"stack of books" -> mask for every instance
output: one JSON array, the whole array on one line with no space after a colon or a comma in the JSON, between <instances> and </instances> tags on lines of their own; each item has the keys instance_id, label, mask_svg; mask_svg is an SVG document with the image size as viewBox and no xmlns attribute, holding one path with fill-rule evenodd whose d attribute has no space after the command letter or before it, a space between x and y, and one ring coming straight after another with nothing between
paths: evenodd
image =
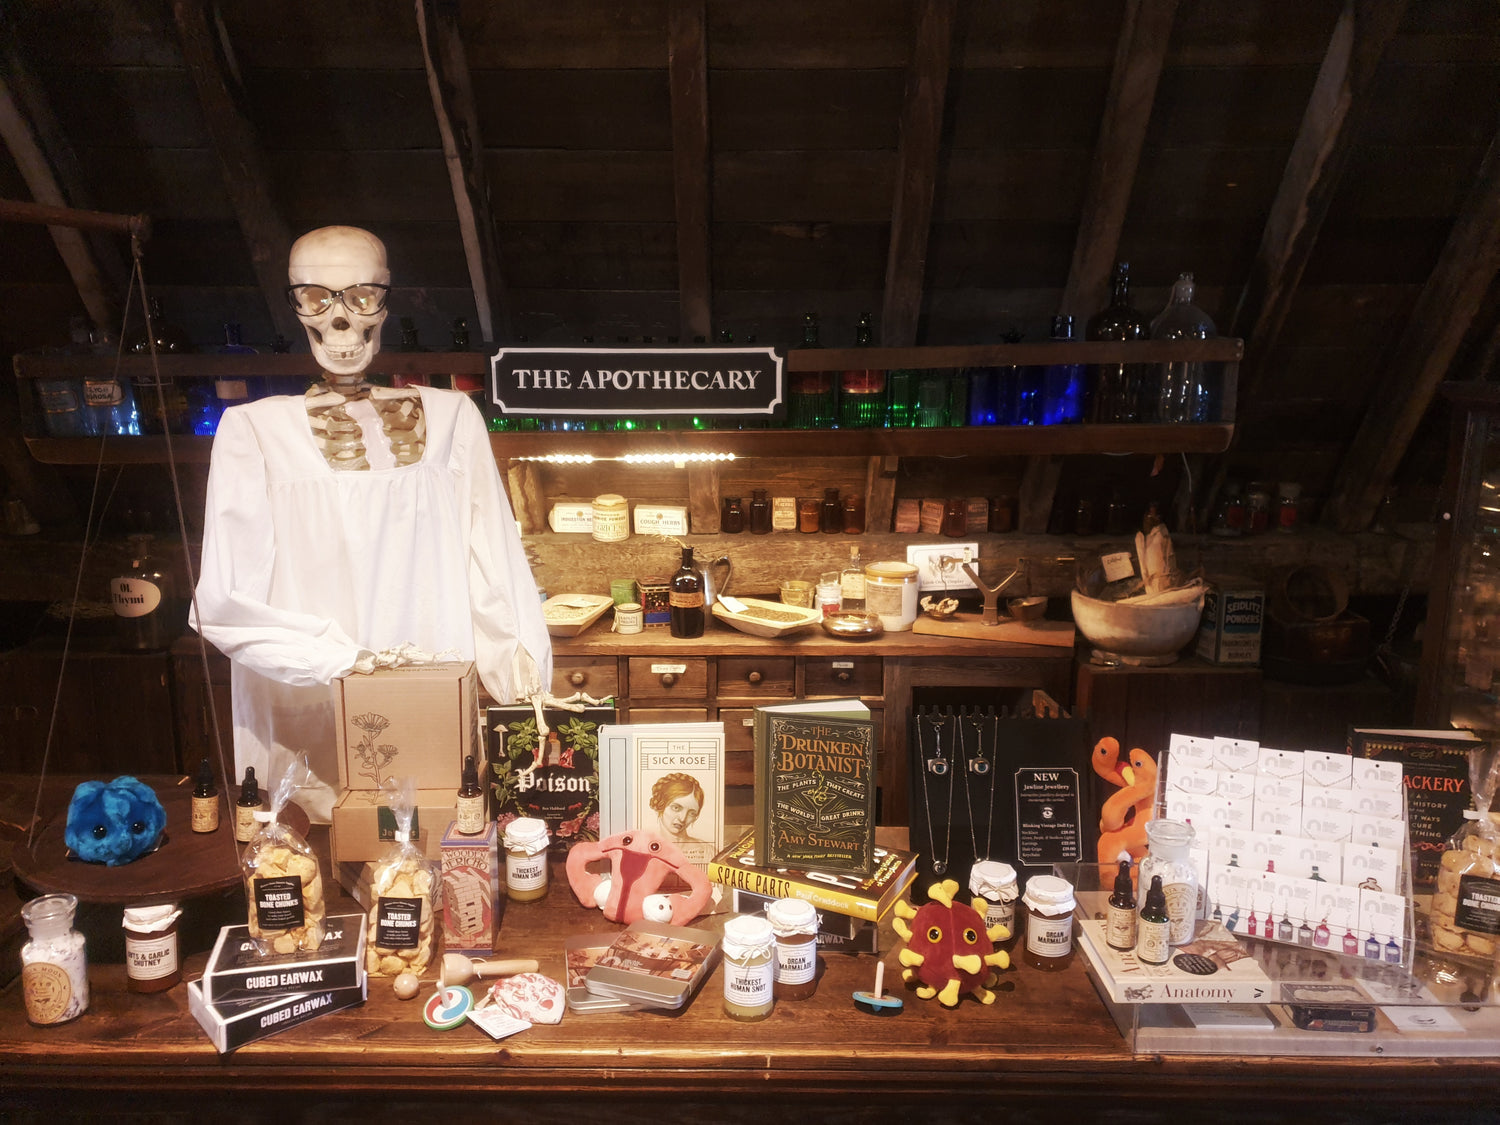
<instances>
[{"instance_id":1,"label":"stack of books","mask_svg":"<svg viewBox=\"0 0 1500 1125\"><path fill-rule=\"evenodd\" d=\"M366 931L364 914L327 917L325 937L318 950L265 957L258 954L245 925L222 927L201 979L188 983L190 1011L221 1054L306 1022L320 1015L357 1006L367 997L367 976L364 962Z\"/></svg>"},{"instance_id":2,"label":"stack of books","mask_svg":"<svg viewBox=\"0 0 1500 1125\"><path fill-rule=\"evenodd\" d=\"M708 878L732 891L732 908L738 913L755 913L777 898L798 898L812 903L820 912L819 948L824 951L879 953L879 925L916 876L916 853L896 848L874 847L875 866L872 873L864 876L842 872L758 866L755 848L755 833L753 828L715 856L709 867Z\"/></svg>"}]
</instances>

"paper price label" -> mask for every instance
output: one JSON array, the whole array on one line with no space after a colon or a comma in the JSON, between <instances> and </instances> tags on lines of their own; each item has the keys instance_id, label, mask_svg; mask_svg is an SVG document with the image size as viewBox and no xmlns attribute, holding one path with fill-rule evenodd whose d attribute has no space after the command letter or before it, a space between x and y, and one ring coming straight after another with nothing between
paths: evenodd
<instances>
[{"instance_id":1,"label":"paper price label","mask_svg":"<svg viewBox=\"0 0 1500 1125\"><path fill-rule=\"evenodd\" d=\"M1122 551L1108 554L1101 557L1101 561L1106 582L1112 582L1132 577L1134 573L1133 559L1131 553Z\"/></svg>"}]
</instances>

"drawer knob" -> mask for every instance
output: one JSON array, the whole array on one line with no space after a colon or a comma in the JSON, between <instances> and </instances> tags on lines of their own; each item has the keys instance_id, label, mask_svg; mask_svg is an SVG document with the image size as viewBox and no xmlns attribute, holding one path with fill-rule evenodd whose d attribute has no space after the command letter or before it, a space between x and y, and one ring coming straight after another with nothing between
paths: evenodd
<instances>
[{"instance_id":1,"label":"drawer knob","mask_svg":"<svg viewBox=\"0 0 1500 1125\"><path fill-rule=\"evenodd\" d=\"M761 672L757 671L750 671L746 677L747 681L751 684L758 684L762 682L763 676Z\"/></svg>"},{"instance_id":2,"label":"drawer knob","mask_svg":"<svg viewBox=\"0 0 1500 1125\"><path fill-rule=\"evenodd\" d=\"M851 680L851 673L848 671L840 671L834 674L834 678L837 682L846 683Z\"/></svg>"},{"instance_id":3,"label":"drawer knob","mask_svg":"<svg viewBox=\"0 0 1500 1125\"><path fill-rule=\"evenodd\" d=\"M677 677L675 673L668 672L660 675L659 680L662 686L666 688L672 687L677 682Z\"/></svg>"},{"instance_id":4,"label":"drawer knob","mask_svg":"<svg viewBox=\"0 0 1500 1125\"><path fill-rule=\"evenodd\" d=\"M585 683L587 678L585 673L581 671L575 671L569 674L568 679L569 683L576 687L580 687Z\"/></svg>"}]
</instances>

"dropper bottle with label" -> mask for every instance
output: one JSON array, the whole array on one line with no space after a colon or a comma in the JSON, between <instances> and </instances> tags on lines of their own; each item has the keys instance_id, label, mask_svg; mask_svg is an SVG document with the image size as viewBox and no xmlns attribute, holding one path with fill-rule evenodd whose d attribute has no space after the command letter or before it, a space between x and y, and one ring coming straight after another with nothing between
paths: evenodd
<instances>
[{"instance_id":1,"label":"dropper bottle with label","mask_svg":"<svg viewBox=\"0 0 1500 1125\"><path fill-rule=\"evenodd\" d=\"M246 768L235 810L235 838L238 843L249 843L257 831L257 822L254 814L263 807L254 767Z\"/></svg>"},{"instance_id":2,"label":"dropper bottle with label","mask_svg":"<svg viewBox=\"0 0 1500 1125\"><path fill-rule=\"evenodd\" d=\"M478 782L477 769L473 755L465 756L460 787L457 794L456 825L458 832L465 835L477 835L485 831L485 794Z\"/></svg>"},{"instance_id":3,"label":"dropper bottle with label","mask_svg":"<svg viewBox=\"0 0 1500 1125\"><path fill-rule=\"evenodd\" d=\"M1135 949L1137 933L1136 905L1131 873L1132 864L1128 856L1122 855L1118 862L1118 868L1113 891L1107 902L1106 941L1113 949L1127 950Z\"/></svg>"},{"instance_id":4,"label":"dropper bottle with label","mask_svg":"<svg viewBox=\"0 0 1500 1125\"><path fill-rule=\"evenodd\" d=\"M196 833L211 833L217 830L219 823L219 798L209 758L202 757L191 802L191 830Z\"/></svg>"}]
</instances>

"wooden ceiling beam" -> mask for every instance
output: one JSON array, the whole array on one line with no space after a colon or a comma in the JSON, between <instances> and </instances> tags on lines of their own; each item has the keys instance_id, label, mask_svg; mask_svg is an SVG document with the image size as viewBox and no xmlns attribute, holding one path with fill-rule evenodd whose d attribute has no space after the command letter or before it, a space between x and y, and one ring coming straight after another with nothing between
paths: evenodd
<instances>
[{"instance_id":1,"label":"wooden ceiling beam","mask_svg":"<svg viewBox=\"0 0 1500 1125\"><path fill-rule=\"evenodd\" d=\"M1500 268L1500 135L1498 131L1490 144L1468 196L1434 268L1416 302L1407 325L1373 387L1368 407L1336 477L1322 519L1344 533L1368 528L1420 422L1461 347Z\"/></svg>"},{"instance_id":2,"label":"wooden ceiling beam","mask_svg":"<svg viewBox=\"0 0 1500 1125\"><path fill-rule=\"evenodd\" d=\"M907 74L901 120L890 238L880 328L881 343L885 346L911 346L916 342L923 298L925 272L957 0L919 0L915 39Z\"/></svg>"},{"instance_id":3,"label":"wooden ceiling beam","mask_svg":"<svg viewBox=\"0 0 1500 1125\"><path fill-rule=\"evenodd\" d=\"M512 331L510 311L489 187L483 163L483 148L466 52L458 24L457 0L415 0L415 13L434 112L439 128L476 307L478 325L484 341L510 338Z\"/></svg>"},{"instance_id":4,"label":"wooden ceiling beam","mask_svg":"<svg viewBox=\"0 0 1500 1125\"><path fill-rule=\"evenodd\" d=\"M680 319L683 339L711 338L712 316L712 292L710 256L711 176L710 137L708 111L706 9L705 0L672 0L669 11L668 50Z\"/></svg>"},{"instance_id":5,"label":"wooden ceiling beam","mask_svg":"<svg viewBox=\"0 0 1500 1125\"><path fill-rule=\"evenodd\" d=\"M1366 106L1377 66L1407 7L1407 0L1346 0L1333 31L1262 234L1259 248L1227 333L1246 340L1245 359L1239 371L1239 396L1246 401L1256 388L1265 360L1275 345L1336 190Z\"/></svg>"},{"instance_id":6,"label":"wooden ceiling beam","mask_svg":"<svg viewBox=\"0 0 1500 1125\"><path fill-rule=\"evenodd\" d=\"M1109 86L1094 150L1070 268L1059 312L1081 319L1104 305L1108 281L1118 250L1123 226L1173 25L1178 0L1130 0L1121 26Z\"/></svg>"},{"instance_id":7,"label":"wooden ceiling beam","mask_svg":"<svg viewBox=\"0 0 1500 1125\"><path fill-rule=\"evenodd\" d=\"M285 299L286 270L292 237L288 226L272 199L270 168L254 126L244 108L244 94L223 28L214 9L204 0L173 0L173 13L180 47L199 101L228 194L274 329L289 340L300 340L304 331Z\"/></svg>"},{"instance_id":8,"label":"wooden ceiling beam","mask_svg":"<svg viewBox=\"0 0 1500 1125\"><path fill-rule=\"evenodd\" d=\"M7 41L0 62L0 81L5 87L6 142L36 201L83 210L94 208L78 158L39 83L35 80L19 52L13 28L4 28L0 38ZM130 264L118 238L108 232L83 230L82 238L87 247L89 263L82 266L82 277L73 274L85 307L98 328L117 334L120 330L119 297L129 285ZM29 167L42 169L41 187L48 200L37 194ZM65 263L78 252L72 249L63 254ZM91 294L84 294L84 286L90 287Z\"/></svg>"},{"instance_id":9,"label":"wooden ceiling beam","mask_svg":"<svg viewBox=\"0 0 1500 1125\"><path fill-rule=\"evenodd\" d=\"M1081 338L1083 320L1104 303L1108 278L1116 258L1129 201L1171 33L1178 0L1130 0L1121 25L1110 80L1093 155L1070 266L1059 310L1078 319ZM1027 460L1019 492L1017 528L1024 533L1046 532L1061 474L1061 459L1037 456Z\"/></svg>"},{"instance_id":10,"label":"wooden ceiling beam","mask_svg":"<svg viewBox=\"0 0 1500 1125\"><path fill-rule=\"evenodd\" d=\"M32 123L14 95L7 75L0 75L0 137L25 181L34 201L47 206L64 210L69 205ZM71 226L50 225L48 230L86 311L96 326L118 333L120 322L119 305L83 231Z\"/></svg>"}]
</instances>

